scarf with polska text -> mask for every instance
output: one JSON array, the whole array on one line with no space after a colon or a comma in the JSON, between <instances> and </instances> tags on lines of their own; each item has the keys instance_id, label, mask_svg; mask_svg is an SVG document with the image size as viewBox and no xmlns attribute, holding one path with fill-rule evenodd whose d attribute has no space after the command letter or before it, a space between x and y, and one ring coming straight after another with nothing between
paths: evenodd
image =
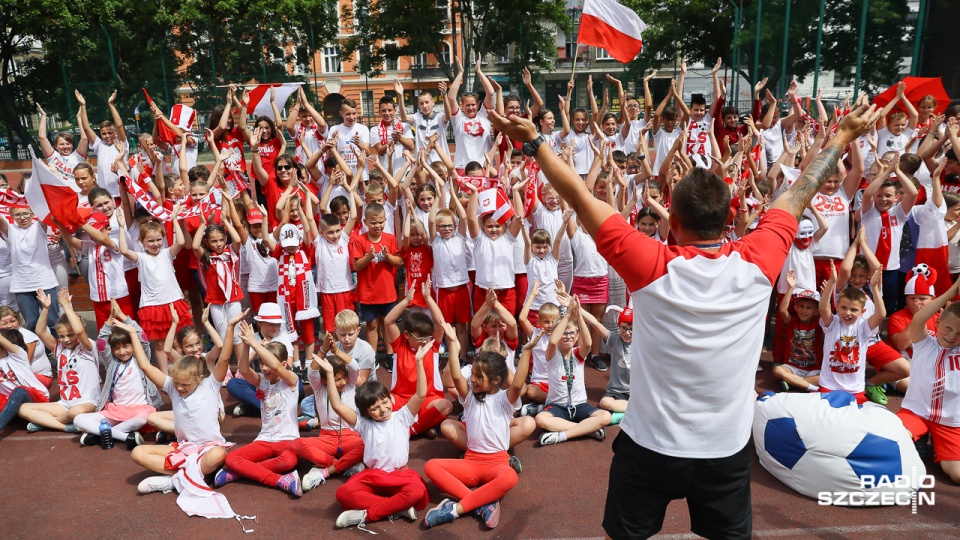
<instances>
[{"instance_id":1,"label":"scarf with polska text","mask_svg":"<svg viewBox=\"0 0 960 540\"><path fill-rule=\"evenodd\" d=\"M478 191L482 191L499 187L500 183L500 178L461 176L458 175L456 180L460 191L469 192L464 186L469 183L477 187Z\"/></svg>"},{"instance_id":2,"label":"scarf with polska text","mask_svg":"<svg viewBox=\"0 0 960 540\"><path fill-rule=\"evenodd\" d=\"M8 207L10 206L25 207L30 207L25 196L16 192L11 189L0 189L0 205Z\"/></svg>"},{"instance_id":3,"label":"scarf with polska text","mask_svg":"<svg viewBox=\"0 0 960 540\"><path fill-rule=\"evenodd\" d=\"M143 181L126 176L122 176L123 184L137 203L144 208L153 216L164 223L170 222L172 216L172 212L158 203L150 192ZM222 194L220 188L213 188L200 202L189 207L183 208L176 219L180 220L202 215L209 215L221 208L222 200Z\"/></svg>"},{"instance_id":4,"label":"scarf with polska text","mask_svg":"<svg viewBox=\"0 0 960 540\"><path fill-rule=\"evenodd\" d=\"M287 253L280 248L280 252L277 257L278 261L278 301L283 315L285 326L284 330L289 333L294 340L298 338L296 321L320 317L317 301L317 294L313 278L312 269L308 255L304 249L300 249L294 254Z\"/></svg>"},{"instance_id":5,"label":"scarf with polska text","mask_svg":"<svg viewBox=\"0 0 960 540\"><path fill-rule=\"evenodd\" d=\"M389 139L388 128L391 127L382 120L379 125L380 129L380 140L383 145L388 143ZM402 135L403 129L402 124L398 119L393 126L393 131L399 131Z\"/></svg>"}]
</instances>

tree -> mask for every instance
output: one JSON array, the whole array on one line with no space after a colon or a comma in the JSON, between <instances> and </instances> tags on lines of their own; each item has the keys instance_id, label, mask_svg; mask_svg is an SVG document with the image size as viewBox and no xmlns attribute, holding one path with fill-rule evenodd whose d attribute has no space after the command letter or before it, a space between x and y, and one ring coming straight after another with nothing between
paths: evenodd
<instances>
[{"instance_id":1,"label":"tree","mask_svg":"<svg viewBox=\"0 0 960 540\"><path fill-rule=\"evenodd\" d=\"M728 0L623 0L623 4L637 11L649 26L643 35L644 51L629 67L635 75L646 68L681 56L710 65L720 56L726 65L732 65L734 10ZM801 79L812 72L815 64L819 2L792 0L788 47L787 66L782 65L786 0L767 0L763 1L760 41L759 73L753 73L756 27L756 0L743 3L739 41L738 72L751 84L765 76L770 77L767 87L774 88L784 75ZM897 78L903 45L914 28L907 21L907 0L869 0L868 26L863 58L862 78L864 89L872 91L886 87ZM851 71L856 64L860 17L863 0L827 0L821 59L821 71Z\"/></svg>"}]
</instances>

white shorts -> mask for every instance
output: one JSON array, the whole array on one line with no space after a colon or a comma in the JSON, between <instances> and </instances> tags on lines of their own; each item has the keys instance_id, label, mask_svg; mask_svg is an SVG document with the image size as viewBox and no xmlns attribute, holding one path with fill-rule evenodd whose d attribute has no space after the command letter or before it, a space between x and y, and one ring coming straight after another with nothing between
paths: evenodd
<instances>
[{"instance_id":1,"label":"white shorts","mask_svg":"<svg viewBox=\"0 0 960 540\"><path fill-rule=\"evenodd\" d=\"M781 364L781 366L791 371L795 375L803 378L819 376L821 370L817 369L811 370L804 370L800 369L788 364Z\"/></svg>"}]
</instances>

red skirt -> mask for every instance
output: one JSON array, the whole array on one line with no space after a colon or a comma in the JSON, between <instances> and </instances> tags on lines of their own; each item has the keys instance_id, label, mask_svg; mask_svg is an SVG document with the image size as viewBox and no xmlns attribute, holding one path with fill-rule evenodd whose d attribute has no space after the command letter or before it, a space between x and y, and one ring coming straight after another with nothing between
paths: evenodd
<instances>
[{"instance_id":1,"label":"red skirt","mask_svg":"<svg viewBox=\"0 0 960 540\"><path fill-rule=\"evenodd\" d=\"M170 310L170 303L165 305L141 307L138 313L138 318L146 336L151 341L164 340L168 333L172 322L172 318ZM177 328L177 332L184 327L193 325L192 314L189 306L182 298L172 303L176 310L179 318Z\"/></svg>"},{"instance_id":2,"label":"red skirt","mask_svg":"<svg viewBox=\"0 0 960 540\"><path fill-rule=\"evenodd\" d=\"M606 304L608 301L608 286L609 280L608 276L588 277L578 277L574 276L570 294L577 296L582 304Z\"/></svg>"}]
</instances>

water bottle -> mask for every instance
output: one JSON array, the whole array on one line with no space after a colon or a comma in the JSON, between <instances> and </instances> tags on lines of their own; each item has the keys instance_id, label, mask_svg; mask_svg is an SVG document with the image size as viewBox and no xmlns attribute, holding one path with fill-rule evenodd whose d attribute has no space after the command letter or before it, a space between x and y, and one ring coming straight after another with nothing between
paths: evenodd
<instances>
[{"instance_id":1,"label":"water bottle","mask_svg":"<svg viewBox=\"0 0 960 540\"><path fill-rule=\"evenodd\" d=\"M100 424L99 428L100 444L103 450L113 449L114 443L111 426L107 420L103 419Z\"/></svg>"}]
</instances>

